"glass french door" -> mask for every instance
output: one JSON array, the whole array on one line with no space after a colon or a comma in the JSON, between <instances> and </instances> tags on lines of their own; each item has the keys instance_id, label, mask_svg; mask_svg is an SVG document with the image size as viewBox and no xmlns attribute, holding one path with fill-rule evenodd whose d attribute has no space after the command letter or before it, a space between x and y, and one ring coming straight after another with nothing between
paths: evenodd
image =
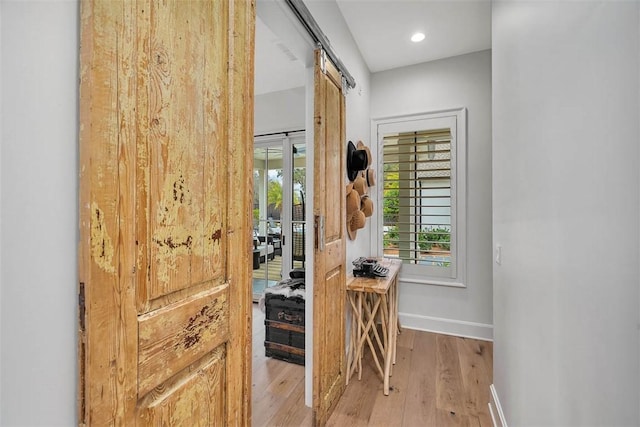
<instances>
[{"instance_id":1,"label":"glass french door","mask_svg":"<svg viewBox=\"0 0 640 427\"><path fill-rule=\"evenodd\" d=\"M306 225L304 219L306 196L305 185L306 173L306 146L303 132L256 137L254 147L253 253L253 297L255 301L259 300L266 288L275 285L283 279L289 277L289 272L292 268L304 267L304 241L306 234Z\"/></svg>"}]
</instances>

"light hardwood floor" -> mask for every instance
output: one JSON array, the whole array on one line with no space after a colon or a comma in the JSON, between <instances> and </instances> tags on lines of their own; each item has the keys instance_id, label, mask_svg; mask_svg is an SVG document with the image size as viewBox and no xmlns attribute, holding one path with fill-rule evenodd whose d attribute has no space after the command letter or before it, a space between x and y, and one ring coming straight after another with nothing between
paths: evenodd
<instances>
[{"instance_id":1,"label":"light hardwood floor","mask_svg":"<svg viewBox=\"0 0 640 427\"><path fill-rule=\"evenodd\" d=\"M432 426L492 426L488 409L489 395L489 386L492 382L492 368L493 350L491 342L449 336L406 329L398 337L396 363L391 380L391 391L389 396L384 396L382 390L383 385L370 357L364 358L362 380L358 381L356 373L352 378L327 425L339 427L346 426L400 426L409 427ZM264 357L264 314L254 305L252 423L254 427L271 426L312 426L312 411L304 405L304 367Z\"/></svg>"}]
</instances>

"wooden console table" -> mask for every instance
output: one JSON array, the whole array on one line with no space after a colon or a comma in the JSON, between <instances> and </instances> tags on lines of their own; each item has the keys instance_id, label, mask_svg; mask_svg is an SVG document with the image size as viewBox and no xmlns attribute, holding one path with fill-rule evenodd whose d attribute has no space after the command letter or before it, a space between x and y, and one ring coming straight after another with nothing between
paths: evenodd
<instances>
[{"instance_id":1,"label":"wooden console table","mask_svg":"<svg viewBox=\"0 0 640 427\"><path fill-rule=\"evenodd\" d=\"M378 259L379 264L389 269L388 277L378 278L350 277L347 281L347 297L351 306L351 329L349 350L347 362L347 370L346 383L348 384L353 373L357 371L359 380L361 379L363 350L366 342L372 353L374 361L384 383L384 395L389 395L389 378L392 373L392 364L395 364L397 335L400 331L398 316L398 274L402 264L400 259ZM381 333L378 332L377 323L381 323Z\"/></svg>"}]
</instances>

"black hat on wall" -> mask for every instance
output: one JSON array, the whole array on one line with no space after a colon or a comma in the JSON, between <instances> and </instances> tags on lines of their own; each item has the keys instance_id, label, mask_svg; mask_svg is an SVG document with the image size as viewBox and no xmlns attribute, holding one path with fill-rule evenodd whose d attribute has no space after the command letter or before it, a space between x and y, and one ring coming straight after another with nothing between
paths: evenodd
<instances>
[{"instance_id":1,"label":"black hat on wall","mask_svg":"<svg viewBox=\"0 0 640 427\"><path fill-rule=\"evenodd\" d=\"M349 140L347 150L347 173L349 181L354 181L357 176L358 172L366 169L368 165L369 161L368 155L367 151L363 150L358 150L355 146L352 141Z\"/></svg>"}]
</instances>

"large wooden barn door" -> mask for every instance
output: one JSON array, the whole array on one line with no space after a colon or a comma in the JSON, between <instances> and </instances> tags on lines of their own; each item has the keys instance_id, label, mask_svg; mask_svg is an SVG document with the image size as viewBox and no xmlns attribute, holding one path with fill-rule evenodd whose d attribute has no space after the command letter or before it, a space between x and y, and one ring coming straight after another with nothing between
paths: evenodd
<instances>
[{"instance_id":1,"label":"large wooden barn door","mask_svg":"<svg viewBox=\"0 0 640 427\"><path fill-rule=\"evenodd\" d=\"M253 115L253 48L255 4L251 1L125 0L89 0L81 2L80 184L79 419L81 425L162 426L230 426L250 424L251 299L250 246L252 183Z\"/></svg>"},{"instance_id":2,"label":"large wooden barn door","mask_svg":"<svg viewBox=\"0 0 640 427\"><path fill-rule=\"evenodd\" d=\"M313 292L314 304L313 398L314 424L318 426L324 425L344 390L345 384L345 336L346 260L345 161L345 101L342 91L341 75L321 51L315 51L314 126L314 211L315 219L314 284Z\"/></svg>"}]
</instances>

